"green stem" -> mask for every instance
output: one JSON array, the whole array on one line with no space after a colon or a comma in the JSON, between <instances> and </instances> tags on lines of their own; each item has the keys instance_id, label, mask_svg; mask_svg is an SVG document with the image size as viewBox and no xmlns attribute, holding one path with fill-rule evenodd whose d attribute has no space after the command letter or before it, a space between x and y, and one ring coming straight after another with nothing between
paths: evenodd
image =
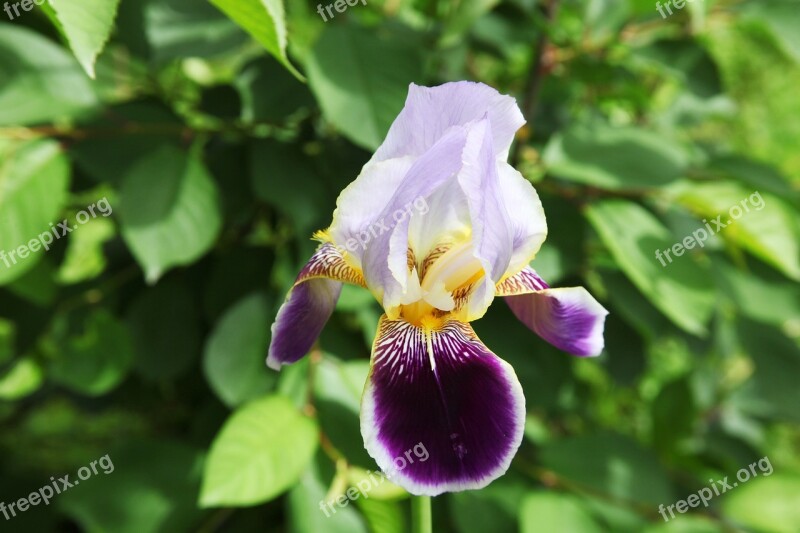
<instances>
[{"instance_id":1,"label":"green stem","mask_svg":"<svg viewBox=\"0 0 800 533\"><path fill-rule=\"evenodd\" d=\"M412 533L432 533L432 521L431 498L430 496L412 496L411 500L412 522Z\"/></svg>"}]
</instances>

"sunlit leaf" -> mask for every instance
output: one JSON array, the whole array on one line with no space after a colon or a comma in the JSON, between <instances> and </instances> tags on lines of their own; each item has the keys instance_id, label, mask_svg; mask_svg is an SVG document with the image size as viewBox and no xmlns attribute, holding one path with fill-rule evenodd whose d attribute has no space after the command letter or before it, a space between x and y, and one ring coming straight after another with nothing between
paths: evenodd
<instances>
[{"instance_id":1,"label":"sunlit leaf","mask_svg":"<svg viewBox=\"0 0 800 533\"><path fill-rule=\"evenodd\" d=\"M539 492L530 494L526 496L520 508L520 520L521 524L520 531L524 533L534 533L542 531L572 531L584 533L599 533L603 530L595 523L583 504L573 496L556 493Z\"/></svg>"},{"instance_id":2,"label":"sunlit leaf","mask_svg":"<svg viewBox=\"0 0 800 533\"><path fill-rule=\"evenodd\" d=\"M688 154L684 147L672 139L648 130L637 128L617 128L597 125L590 127L576 127L553 137L548 144L544 153L544 161L549 171L555 176L589 185L610 189L644 189L665 185L680 177L688 165Z\"/></svg>"},{"instance_id":3,"label":"sunlit leaf","mask_svg":"<svg viewBox=\"0 0 800 533\"><path fill-rule=\"evenodd\" d=\"M0 88L0 125L20 126L46 122L85 115L97 105L97 98L89 81L74 58L51 41L16 23L0 23Z\"/></svg>"},{"instance_id":4,"label":"sunlit leaf","mask_svg":"<svg viewBox=\"0 0 800 533\"><path fill-rule=\"evenodd\" d=\"M95 78L95 61L103 49L111 33L120 0L49 0L49 4L53 9L59 22L59 29L66 37L75 55L88 75Z\"/></svg>"},{"instance_id":5,"label":"sunlit leaf","mask_svg":"<svg viewBox=\"0 0 800 533\"><path fill-rule=\"evenodd\" d=\"M701 334L706 331L706 324L711 314L715 298L710 274L707 269L701 267L688 256L665 256L663 252L682 241L672 237L667 229L649 212L636 203L620 200L608 200L592 204L586 211L587 217L622 270L653 305L680 327L692 333ZM658 260L658 251L663 256Z\"/></svg>"},{"instance_id":6,"label":"sunlit leaf","mask_svg":"<svg viewBox=\"0 0 800 533\"><path fill-rule=\"evenodd\" d=\"M260 43L263 47L299 79L303 79L301 75L290 62L286 54L287 40L287 31L282 0L211 0L212 4L216 6Z\"/></svg>"},{"instance_id":7,"label":"sunlit leaf","mask_svg":"<svg viewBox=\"0 0 800 533\"><path fill-rule=\"evenodd\" d=\"M403 106L409 85L420 77L420 61L417 50L401 41L382 38L353 26L328 25L307 60L307 72L310 85L327 119L352 141L365 148L374 149L382 142L392 122Z\"/></svg>"},{"instance_id":8,"label":"sunlit leaf","mask_svg":"<svg viewBox=\"0 0 800 533\"><path fill-rule=\"evenodd\" d=\"M157 281L168 268L190 264L206 253L213 244L221 228L221 218L216 185L198 157L169 146L165 146L146 157L126 173L122 183L120 215L122 234L135 257L144 270L146 279L151 283ZM160 190L159 195L153 195L152 190Z\"/></svg>"},{"instance_id":9,"label":"sunlit leaf","mask_svg":"<svg viewBox=\"0 0 800 533\"><path fill-rule=\"evenodd\" d=\"M279 396L268 396L242 406L229 418L215 439L206 462L199 504L204 507L227 506L252 506L271 500L296 483L312 459L318 443L316 422L298 412L287 398Z\"/></svg>"},{"instance_id":10,"label":"sunlit leaf","mask_svg":"<svg viewBox=\"0 0 800 533\"><path fill-rule=\"evenodd\" d=\"M57 215L65 202L70 175L69 165L57 143L49 141L38 141L30 143L0 143L0 253L0 284L4 284L21 276L38 262L56 239L53 232L53 226L58 224ZM61 236L64 230L56 229L57 235Z\"/></svg>"}]
</instances>

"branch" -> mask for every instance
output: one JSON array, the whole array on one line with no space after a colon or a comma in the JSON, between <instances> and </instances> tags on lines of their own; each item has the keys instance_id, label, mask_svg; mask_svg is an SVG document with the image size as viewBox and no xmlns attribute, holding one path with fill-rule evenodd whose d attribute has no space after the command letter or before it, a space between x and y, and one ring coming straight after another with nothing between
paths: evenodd
<instances>
[{"instance_id":1,"label":"branch","mask_svg":"<svg viewBox=\"0 0 800 533\"><path fill-rule=\"evenodd\" d=\"M548 31L548 25L554 20L558 7L558 0L548 0L542 4L542 16L543 22L540 35L534 45L532 63L521 108L522 113L528 124L533 123L535 109L537 104L543 79L552 67L546 59L546 51L549 44ZM519 162L519 143L516 144L512 156L512 165L516 166Z\"/></svg>"}]
</instances>

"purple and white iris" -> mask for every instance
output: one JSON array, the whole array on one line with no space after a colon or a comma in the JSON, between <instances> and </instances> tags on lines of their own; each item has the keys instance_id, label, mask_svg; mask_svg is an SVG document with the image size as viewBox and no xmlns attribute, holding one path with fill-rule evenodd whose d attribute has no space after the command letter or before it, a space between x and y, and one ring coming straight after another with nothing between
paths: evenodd
<instances>
[{"instance_id":1,"label":"purple and white iris","mask_svg":"<svg viewBox=\"0 0 800 533\"><path fill-rule=\"evenodd\" d=\"M267 365L275 369L297 361L309 351L333 311L344 282L368 288L384 308L372 350L371 370L362 399L361 429L366 449L384 472L393 468L392 460L421 441L429 451L431 460L410 465L398 473L394 481L417 496L482 488L505 472L521 442L525 420L525 399L513 368L491 352L477 337L469 323L482 317L496 296L505 297L515 315L532 330L560 349L578 356L597 356L602 350L606 310L582 287L551 289L529 266L547 236L543 207L532 185L506 162L514 134L525 122L514 99L480 83L458 82L430 88L411 85L406 103L383 143L355 181L340 194L330 228L315 235L322 243L299 275L273 325ZM408 207L422 199L428 208L424 215L409 216Z\"/></svg>"}]
</instances>

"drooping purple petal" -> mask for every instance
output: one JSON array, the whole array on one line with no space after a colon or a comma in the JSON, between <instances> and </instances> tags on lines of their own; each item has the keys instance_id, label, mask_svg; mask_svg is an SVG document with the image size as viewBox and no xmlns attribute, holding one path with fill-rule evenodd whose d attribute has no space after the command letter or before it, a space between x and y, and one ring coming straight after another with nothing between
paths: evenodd
<instances>
[{"instance_id":1,"label":"drooping purple petal","mask_svg":"<svg viewBox=\"0 0 800 533\"><path fill-rule=\"evenodd\" d=\"M272 327L272 336L266 365L278 371L282 365L294 363L303 357L311 348L334 310L340 294L343 282L365 286L362 274L347 264L339 250L332 243L323 243L301 271L280 310Z\"/></svg>"},{"instance_id":2,"label":"drooping purple petal","mask_svg":"<svg viewBox=\"0 0 800 533\"><path fill-rule=\"evenodd\" d=\"M537 274L535 270L529 267L525 267L521 271L514 275L507 278L496 286L496 296L511 296L531 293L549 288L549 285Z\"/></svg>"},{"instance_id":3,"label":"drooping purple petal","mask_svg":"<svg viewBox=\"0 0 800 533\"><path fill-rule=\"evenodd\" d=\"M392 481L417 495L436 495L443 492L482 488L505 472L521 442L525 419L525 405L521 387L512 368L483 345L468 324L450 320L437 329L424 329L401 320L390 320L383 316L373 350L371 373L363 396L361 426L366 448L382 470L391 476Z\"/></svg>"},{"instance_id":4,"label":"drooping purple petal","mask_svg":"<svg viewBox=\"0 0 800 533\"><path fill-rule=\"evenodd\" d=\"M436 87L423 87L411 84L404 108L391 127L386 139L374 156L374 160L382 160L409 155L419 156L432 147L450 128L467 124L487 116L492 125L493 152L505 161L515 133L525 122L514 98L501 94L492 87L479 83L461 81L444 84Z\"/></svg>"},{"instance_id":5,"label":"drooping purple petal","mask_svg":"<svg viewBox=\"0 0 800 533\"><path fill-rule=\"evenodd\" d=\"M578 356L597 356L602 352L604 345L603 335L605 318L608 312L584 287L551 288L528 266L522 271L498 285L498 296L506 296L506 301L517 318L541 337L559 349Z\"/></svg>"}]
</instances>

